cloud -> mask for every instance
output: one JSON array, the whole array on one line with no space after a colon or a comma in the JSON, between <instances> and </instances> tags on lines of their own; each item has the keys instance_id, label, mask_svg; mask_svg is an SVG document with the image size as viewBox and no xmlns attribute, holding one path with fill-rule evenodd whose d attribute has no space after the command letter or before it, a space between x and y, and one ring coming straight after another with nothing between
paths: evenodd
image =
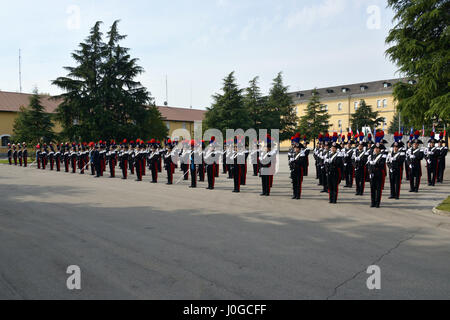
<instances>
[{"instance_id":1,"label":"cloud","mask_svg":"<svg viewBox=\"0 0 450 320\"><path fill-rule=\"evenodd\" d=\"M343 13L346 7L346 0L326 0L322 2L322 3L310 6L306 6L299 10L287 16L285 21L285 25L290 29L300 26L311 26L316 24L325 22L329 19Z\"/></svg>"}]
</instances>

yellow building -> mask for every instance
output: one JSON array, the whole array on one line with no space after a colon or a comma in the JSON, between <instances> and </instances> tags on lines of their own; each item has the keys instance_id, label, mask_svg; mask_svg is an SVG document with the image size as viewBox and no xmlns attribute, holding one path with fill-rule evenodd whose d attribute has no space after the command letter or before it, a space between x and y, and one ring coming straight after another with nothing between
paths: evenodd
<instances>
[{"instance_id":1,"label":"yellow building","mask_svg":"<svg viewBox=\"0 0 450 320\"><path fill-rule=\"evenodd\" d=\"M14 122L18 114L20 107L29 105L29 99L33 95L29 94L8 92L0 91L0 153L4 153L12 135ZM194 136L194 123L203 121L205 112L204 110L169 107L165 107L158 107L164 121L169 130L169 137L176 129L185 129L191 132L191 136ZM41 98L41 102L48 113L54 113L60 102L50 99L51 97L44 94ZM61 129L59 123L55 123L55 131L60 133Z\"/></svg>"},{"instance_id":2,"label":"yellow building","mask_svg":"<svg viewBox=\"0 0 450 320\"><path fill-rule=\"evenodd\" d=\"M320 102L328 112L330 116L329 122L331 126L329 132L345 133L349 132L351 115L358 109L361 100L363 100L372 107L372 111L378 111L380 116L384 118L384 123L380 125L378 129L387 129L396 112L396 106L393 94L393 86L400 81L408 81L405 79L392 79L345 85L316 89L319 95ZM296 109L299 118L305 115L307 106L313 94L313 90L305 90L291 93ZM288 147L291 142L282 142L282 148Z\"/></svg>"}]
</instances>

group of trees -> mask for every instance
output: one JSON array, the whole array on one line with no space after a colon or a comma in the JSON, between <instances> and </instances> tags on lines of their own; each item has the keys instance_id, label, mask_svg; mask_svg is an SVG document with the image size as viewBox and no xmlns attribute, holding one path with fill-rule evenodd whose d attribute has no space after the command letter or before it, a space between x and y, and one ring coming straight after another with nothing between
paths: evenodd
<instances>
[{"instance_id":1,"label":"group of trees","mask_svg":"<svg viewBox=\"0 0 450 320\"><path fill-rule=\"evenodd\" d=\"M122 47L119 42L126 37L118 32L118 21L115 21L104 38L100 28L101 22L97 22L86 39L72 55L77 65L73 67L64 67L68 72L67 76L58 78L52 82L65 92L57 98L62 100L55 118L63 125L62 137L79 140L136 138L141 137L165 138L167 130L149 92L135 78L144 71L129 54L129 49ZM448 22L450 18L450 2L446 0L388 0L388 6L392 8L395 14L394 20L396 24L387 37L385 42L390 45L385 54L397 64L401 73L406 77L416 81L397 83L394 88L394 95L398 103L398 112L389 127L389 133L397 131L400 123L402 128L435 126L438 131L450 125L450 94L448 87L450 80L450 60ZM329 117L315 89L307 107L305 115L299 119L287 86L283 84L282 72L277 75L267 96L263 96L258 84L258 76L251 80L247 89L238 88L233 71L223 81L222 92L214 95L211 107L207 108L205 127L218 129L224 132L228 129L280 129L280 140L286 140L299 131L311 138L329 130ZM15 138L28 142L49 141L54 138L50 116L46 115L36 93L31 99L29 108L23 109L14 126ZM366 126L377 127L383 119L362 100L360 107L350 118L353 131Z\"/></svg>"},{"instance_id":2,"label":"group of trees","mask_svg":"<svg viewBox=\"0 0 450 320\"><path fill-rule=\"evenodd\" d=\"M122 47L119 42L127 37L118 32L118 21L115 21L108 32L105 40L100 30L101 22L97 22L84 42L79 45L80 49L75 51L72 56L77 64L75 67L64 67L68 72L67 76L58 78L51 83L64 90L63 94L58 97L62 102L57 111L57 119L62 123L64 136L85 140L102 139L145 138L152 137L162 139L167 136L167 129L162 120L161 115L147 89L134 79L145 70L137 64L138 59L131 58L128 48Z\"/></svg>"},{"instance_id":3,"label":"group of trees","mask_svg":"<svg viewBox=\"0 0 450 320\"><path fill-rule=\"evenodd\" d=\"M118 20L112 25L105 38L100 30L101 22L97 22L86 39L72 55L76 63L75 67L64 67L69 72L66 76L58 78L51 83L62 89L64 93L53 98L61 101L54 119L62 125L62 131L58 138L79 141L90 141L99 139L108 140L113 139L119 141L123 139L152 138L164 139L167 135L168 130L163 121L161 115L148 91L135 78L144 71L137 63L138 59L132 58L129 53L129 49L121 46L119 42L127 37L118 32ZM47 114L40 103L39 96L36 91L30 102L30 107L23 109L14 126L14 139L29 142L48 142L55 138L52 128L51 116Z\"/></svg>"},{"instance_id":4,"label":"group of trees","mask_svg":"<svg viewBox=\"0 0 450 320\"><path fill-rule=\"evenodd\" d=\"M29 107L21 107L19 114L14 123L14 133L13 140L19 143L24 142L30 143L34 145L41 142L48 143L55 139L55 134L53 130L54 126L52 119L52 115L46 112L44 107L41 103L41 99L37 87L30 99Z\"/></svg>"},{"instance_id":5,"label":"group of trees","mask_svg":"<svg viewBox=\"0 0 450 320\"><path fill-rule=\"evenodd\" d=\"M390 31L385 43L390 45L385 54L398 66L401 73L415 82L399 83L394 87L394 95L398 102L398 108L403 119L407 119L412 126L421 128L423 124L434 124L438 130L442 130L450 124L450 93L449 89L450 77L450 36L448 25L450 18L450 1L446 0L388 0L388 6L392 8L395 14L394 19L395 25Z\"/></svg>"},{"instance_id":6,"label":"group of trees","mask_svg":"<svg viewBox=\"0 0 450 320\"><path fill-rule=\"evenodd\" d=\"M258 83L259 78L257 76L249 82L249 86L244 89L238 87L233 71L223 81L222 93L213 94L213 104L207 110L205 117L205 127L221 130L225 134L227 129L241 129L246 130L252 128L257 130L264 129L276 129L280 130L280 139L283 140L289 139L295 132L298 121L298 119L292 99L288 92L288 87L283 84L282 72L280 72L274 80L268 96L263 96Z\"/></svg>"}]
</instances>

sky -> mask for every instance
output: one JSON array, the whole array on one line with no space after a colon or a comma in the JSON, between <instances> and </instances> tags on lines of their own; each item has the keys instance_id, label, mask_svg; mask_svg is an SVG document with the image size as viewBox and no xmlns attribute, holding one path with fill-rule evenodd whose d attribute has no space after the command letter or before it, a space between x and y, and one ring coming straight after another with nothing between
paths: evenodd
<instances>
[{"instance_id":1,"label":"sky","mask_svg":"<svg viewBox=\"0 0 450 320\"><path fill-rule=\"evenodd\" d=\"M63 66L75 66L71 54L86 37L96 21L103 21L102 31L106 33L108 29L115 20L120 20L119 32L128 36L121 44L131 49L131 56L137 59L146 72L137 78L149 90L157 105L162 105L166 99L166 76L168 85L168 104L172 106L203 109L211 105L212 95L220 91L223 78L234 70L239 85L244 89L250 80L258 75L262 93L267 94L273 79L281 70L286 85L293 91L394 78L399 77L396 66L385 57L385 39L392 26L393 13L382 0L217 0L165 1L67 0L14 1L0 0L0 28L2 35L0 45L0 90L19 92L19 48L22 56L22 92L32 92L35 86L41 93L60 94L61 90L51 84L51 80L67 75Z\"/></svg>"}]
</instances>

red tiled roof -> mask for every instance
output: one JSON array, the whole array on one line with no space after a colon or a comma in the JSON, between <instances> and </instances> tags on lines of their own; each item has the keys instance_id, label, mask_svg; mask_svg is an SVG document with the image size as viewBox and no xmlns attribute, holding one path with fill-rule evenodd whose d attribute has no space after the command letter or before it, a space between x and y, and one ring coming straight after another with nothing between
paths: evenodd
<instances>
[{"instance_id":1,"label":"red tiled roof","mask_svg":"<svg viewBox=\"0 0 450 320\"><path fill-rule=\"evenodd\" d=\"M157 107L161 113L164 120L171 121L176 121L191 122L204 120L205 111L203 110L183 108L167 107ZM0 91L0 111L19 112L21 106L25 107L29 105L29 100L32 94L17 93ZM50 100L51 96L43 95L41 98L41 102L48 113L54 113L61 101L55 100Z\"/></svg>"},{"instance_id":2,"label":"red tiled roof","mask_svg":"<svg viewBox=\"0 0 450 320\"><path fill-rule=\"evenodd\" d=\"M21 106L25 107L29 106L30 98L32 94L17 93L0 91L0 111L19 112ZM41 103L45 108L48 113L54 113L59 104L59 102L55 100L50 100L51 96L43 95L41 98Z\"/></svg>"},{"instance_id":3,"label":"red tiled roof","mask_svg":"<svg viewBox=\"0 0 450 320\"><path fill-rule=\"evenodd\" d=\"M203 121L204 117L206 111L202 110L194 109L181 108L169 107L158 107L160 112L161 112L162 116L165 120L178 121L184 121L188 122Z\"/></svg>"}]
</instances>

